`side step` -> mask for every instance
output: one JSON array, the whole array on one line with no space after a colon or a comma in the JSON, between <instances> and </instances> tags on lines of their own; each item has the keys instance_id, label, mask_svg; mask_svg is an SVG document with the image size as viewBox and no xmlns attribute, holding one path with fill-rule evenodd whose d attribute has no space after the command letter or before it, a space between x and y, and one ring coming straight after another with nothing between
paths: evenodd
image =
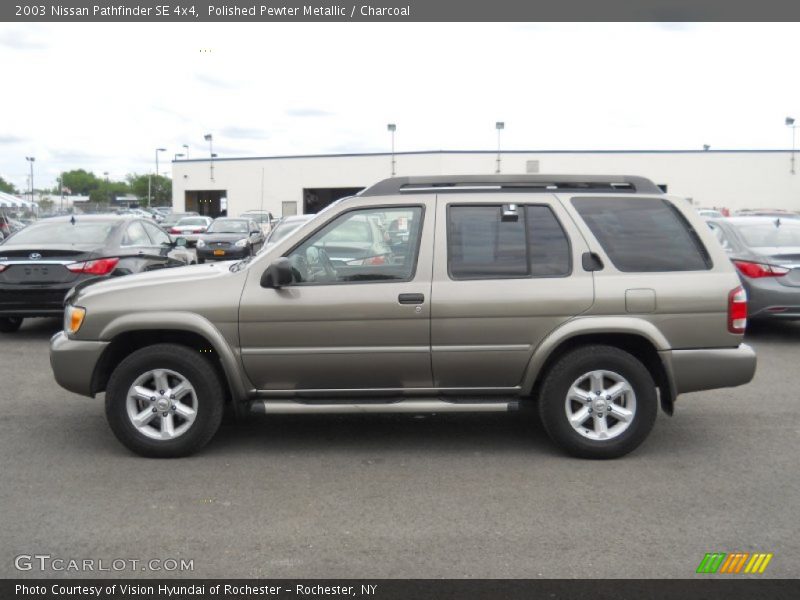
<instances>
[{"instance_id":1,"label":"side step","mask_svg":"<svg viewBox=\"0 0 800 600\"><path fill-rule=\"evenodd\" d=\"M483 401L459 402L451 402L440 400L409 399L389 402L350 403L311 403L288 400L258 400L251 403L251 412L263 414L339 414L418 413L490 412L505 412L517 410L518 406L518 400L502 401L495 399Z\"/></svg>"}]
</instances>

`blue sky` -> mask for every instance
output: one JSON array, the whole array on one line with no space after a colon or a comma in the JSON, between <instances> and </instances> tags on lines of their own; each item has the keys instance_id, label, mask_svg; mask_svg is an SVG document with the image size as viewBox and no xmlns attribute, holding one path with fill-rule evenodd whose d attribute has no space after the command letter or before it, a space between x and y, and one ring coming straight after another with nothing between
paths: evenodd
<instances>
[{"instance_id":1,"label":"blue sky","mask_svg":"<svg viewBox=\"0 0 800 600\"><path fill-rule=\"evenodd\" d=\"M791 132L783 125L786 115L800 116L799 24L440 24L312 23L256 24L0 24L0 62L4 70L3 117L0 121L0 175L25 189L28 170L25 156L36 156L36 184L52 185L59 171L79 167L121 178L127 173L154 171L154 148L165 146L160 171L169 171L169 160L188 143L191 158L209 154L203 134L213 132L215 153L225 156L387 151L390 143L386 123L397 123L397 150L492 149L496 146L495 120L506 121L502 142L505 149L700 149L704 143L716 148L785 148L791 146Z\"/></svg>"}]
</instances>

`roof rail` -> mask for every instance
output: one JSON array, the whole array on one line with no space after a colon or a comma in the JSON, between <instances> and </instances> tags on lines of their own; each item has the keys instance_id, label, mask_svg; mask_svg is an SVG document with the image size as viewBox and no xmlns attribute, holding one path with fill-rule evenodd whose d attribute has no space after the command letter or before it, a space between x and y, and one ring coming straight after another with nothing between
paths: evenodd
<instances>
[{"instance_id":1,"label":"roof rail","mask_svg":"<svg viewBox=\"0 0 800 600\"><path fill-rule=\"evenodd\" d=\"M419 176L409 177L396 177L383 180L362 191L359 196L381 196L412 192L449 191L479 191L484 190L507 191L548 192L565 190L574 191L613 191L637 193L663 194L662 190L647 178L636 176L582 175L559 175L496 174L490 175Z\"/></svg>"}]
</instances>

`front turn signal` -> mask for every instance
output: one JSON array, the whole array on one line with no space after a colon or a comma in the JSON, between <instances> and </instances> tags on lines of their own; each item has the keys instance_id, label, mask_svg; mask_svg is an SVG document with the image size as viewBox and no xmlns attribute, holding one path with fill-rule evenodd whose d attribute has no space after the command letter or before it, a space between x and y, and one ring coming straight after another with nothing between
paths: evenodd
<instances>
[{"instance_id":1,"label":"front turn signal","mask_svg":"<svg viewBox=\"0 0 800 600\"><path fill-rule=\"evenodd\" d=\"M77 333L83 323L86 312L84 308L69 305L65 312L65 329L68 334L73 334Z\"/></svg>"}]
</instances>

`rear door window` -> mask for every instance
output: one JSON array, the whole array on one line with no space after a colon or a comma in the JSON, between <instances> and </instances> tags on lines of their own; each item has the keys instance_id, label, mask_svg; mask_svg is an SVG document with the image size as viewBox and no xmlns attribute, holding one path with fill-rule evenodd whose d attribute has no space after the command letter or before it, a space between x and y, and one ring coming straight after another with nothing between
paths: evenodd
<instances>
[{"instance_id":1,"label":"rear door window","mask_svg":"<svg viewBox=\"0 0 800 600\"><path fill-rule=\"evenodd\" d=\"M693 228L678 210L667 200L658 198L573 198L572 203L616 268L624 272L663 272L709 270L712 264L707 252Z\"/></svg>"},{"instance_id":2,"label":"rear door window","mask_svg":"<svg viewBox=\"0 0 800 600\"><path fill-rule=\"evenodd\" d=\"M518 220L502 220L502 205L471 205L467 206L451 206L448 212L448 267L452 279L480 279L546 277L558 277L567 275L571 272L570 247L566 234L549 207L536 205L520 206Z\"/></svg>"}]
</instances>

